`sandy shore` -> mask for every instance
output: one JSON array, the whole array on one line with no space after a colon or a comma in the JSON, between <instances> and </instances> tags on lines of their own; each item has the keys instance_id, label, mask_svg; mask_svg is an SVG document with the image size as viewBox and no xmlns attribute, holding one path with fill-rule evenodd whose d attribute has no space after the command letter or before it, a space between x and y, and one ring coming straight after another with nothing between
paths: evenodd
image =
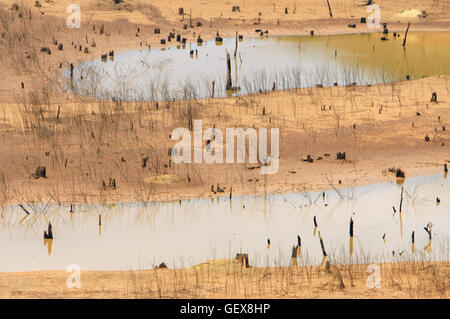
<instances>
[{"instance_id":1,"label":"sandy shore","mask_svg":"<svg viewBox=\"0 0 450 319\"><path fill-rule=\"evenodd\" d=\"M63 271L52 271L17 273L0 273L0 298L220 298L371 298L449 298L449 262L411 262L380 264L379 288L375 288L375 281L368 285L368 277L373 276L375 267L368 272L368 265L331 266L329 271L316 266L257 268L246 268L232 260L217 260L203 263L194 267L180 270L162 269L135 271L80 271L80 288L67 288L67 279L70 273Z\"/></svg>"}]
</instances>

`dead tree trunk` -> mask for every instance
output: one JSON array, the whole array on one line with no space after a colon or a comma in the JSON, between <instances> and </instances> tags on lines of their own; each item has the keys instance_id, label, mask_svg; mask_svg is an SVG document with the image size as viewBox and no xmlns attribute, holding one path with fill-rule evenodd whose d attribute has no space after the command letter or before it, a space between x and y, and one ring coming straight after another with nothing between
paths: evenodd
<instances>
[{"instance_id":1,"label":"dead tree trunk","mask_svg":"<svg viewBox=\"0 0 450 319\"><path fill-rule=\"evenodd\" d=\"M402 45L405 50L406 45L407 35L409 30L410 24L410 22L408 22L408 24L405 34L404 40Z\"/></svg>"},{"instance_id":2,"label":"dead tree trunk","mask_svg":"<svg viewBox=\"0 0 450 319\"><path fill-rule=\"evenodd\" d=\"M232 88L231 71L231 62L229 53L227 51L226 55L227 59L227 77L226 90L231 90Z\"/></svg>"},{"instance_id":3,"label":"dead tree trunk","mask_svg":"<svg viewBox=\"0 0 450 319\"><path fill-rule=\"evenodd\" d=\"M37 179L41 177L43 178L47 178L46 173L46 167L44 166L42 166L37 167L34 174L32 174L33 177Z\"/></svg>"},{"instance_id":4,"label":"dead tree trunk","mask_svg":"<svg viewBox=\"0 0 450 319\"><path fill-rule=\"evenodd\" d=\"M328 7L329 11L330 17L333 17L331 7L329 1L330 0L327 0Z\"/></svg>"},{"instance_id":5,"label":"dead tree trunk","mask_svg":"<svg viewBox=\"0 0 450 319\"><path fill-rule=\"evenodd\" d=\"M23 205L19 204L19 206L27 215L31 215L30 214L25 208Z\"/></svg>"},{"instance_id":6,"label":"dead tree trunk","mask_svg":"<svg viewBox=\"0 0 450 319\"><path fill-rule=\"evenodd\" d=\"M238 67L237 58L238 42L238 31L236 31L236 42L234 55L235 67L235 80L237 84L238 78L237 80L238 72Z\"/></svg>"},{"instance_id":7,"label":"dead tree trunk","mask_svg":"<svg viewBox=\"0 0 450 319\"><path fill-rule=\"evenodd\" d=\"M324 257L327 257L327 255L324 245L322 237L320 233L320 232L319 230L319 235L320 243L322 251Z\"/></svg>"},{"instance_id":8,"label":"dead tree trunk","mask_svg":"<svg viewBox=\"0 0 450 319\"><path fill-rule=\"evenodd\" d=\"M291 258L292 260L292 265L293 267L297 267L298 263L297 265L297 255L298 247L294 246L293 245Z\"/></svg>"}]
</instances>

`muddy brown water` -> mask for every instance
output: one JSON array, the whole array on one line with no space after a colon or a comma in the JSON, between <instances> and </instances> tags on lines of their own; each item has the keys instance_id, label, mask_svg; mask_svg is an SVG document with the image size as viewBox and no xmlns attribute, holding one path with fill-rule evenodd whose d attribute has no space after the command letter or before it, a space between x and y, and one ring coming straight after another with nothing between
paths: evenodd
<instances>
[{"instance_id":1,"label":"muddy brown water","mask_svg":"<svg viewBox=\"0 0 450 319\"><path fill-rule=\"evenodd\" d=\"M395 37L391 33L387 35L377 32L373 33L319 36L265 36L257 38L246 38L238 42L237 54L234 58L235 39L231 38L223 39L223 43L219 44L214 40L206 41L199 45L194 41L185 45L178 44L173 40L175 46L159 49L131 51L116 55L113 60L109 57L105 63L100 59L83 63L74 69L74 79L71 88L75 93L95 96L99 98L111 99L154 101L179 99L206 98L212 96L212 82L215 81L214 90L214 97L220 97L265 91L314 86L320 83L324 86L356 84L361 85L405 80L408 74L411 80L427 76L450 74L450 32L409 32L405 50L402 45L404 32ZM226 52L231 54L231 75L233 86L241 88L236 92L226 91ZM388 40L382 41L384 35Z\"/></svg>"},{"instance_id":2,"label":"muddy brown water","mask_svg":"<svg viewBox=\"0 0 450 319\"><path fill-rule=\"evenodd\" d=\"M297 245L297 235L301 237L302 250L298 260L298 265L319 265L323 258L318 234L320 230L327 254L332 261L342 263L368 263L416 260L449 260L450 224L450 182L442 174L424 177L407 179L404 183L404 196L401 215L399 211L401 188L395 181L386 183L345 189L338 191L326 190L324 200L321 192L261 196L225 197L180 201L119 204L106 206L98 205L75 205L72 214L69 206L24 205L31 215L26 215L19 206L3 207L0 214L0 272L34 271L41 270L65 270L69 264L79 264L82 270L115 270L148 269L164 261L170 268L188 267L210 259L234 257L237 252L248 253L250 264L256 266L290 265L293 246ZM349 235L350 217L354 223L353 252L351 256ZM44 240L43 233L51 221L54 240ZM424 228L431 222L433 226L431 242ZM415 234L415 247L413 253L411 239L413 230ZM314 233L314 215L318 226ZM266 247L268 237L271 242L270 248ZM440 197L441 203L437 206L436 197ZM101 215L101 229L99 225L99 215ZM394 215L393 205L397 211Z\"/></svg>"}]
</instances>

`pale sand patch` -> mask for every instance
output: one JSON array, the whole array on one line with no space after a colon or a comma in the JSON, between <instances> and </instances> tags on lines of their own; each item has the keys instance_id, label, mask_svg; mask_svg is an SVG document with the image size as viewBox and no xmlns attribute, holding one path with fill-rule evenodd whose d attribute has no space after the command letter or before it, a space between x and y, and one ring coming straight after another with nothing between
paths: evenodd
<instances>
[{"instance_id":1,"label":"pale sand patch","mask_svg":"<svg viewBox=\"0 0 450 319\"><path fill-rule=\"evenodd\" d=\"M414 9L409 9L411 10L407 10L400 12L402 13L397 14L397 17L400 19L416 19L425 18L426 16L426 11L422 10Z\"/></svg>"}]
</instances>

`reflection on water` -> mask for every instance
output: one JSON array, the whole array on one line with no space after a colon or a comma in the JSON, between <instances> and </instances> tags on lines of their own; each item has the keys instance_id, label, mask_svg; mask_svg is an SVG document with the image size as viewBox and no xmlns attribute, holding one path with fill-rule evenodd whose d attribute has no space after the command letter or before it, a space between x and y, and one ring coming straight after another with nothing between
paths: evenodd
<instances>
[{"instance_id":1,"label":"reflection on water","mask_svg":"<svg viewBox=\"0 0 450 319\"><path fill-rule=\"evenodd\" d=\"M223 97L232 94L241 94L287 88L310 87L320 84L327 86L337 85L382 83L407 79L406 75L413 79L431 75L450 74L450 59L448 59L448 48L450 44L450 32L409 32L406 50L402 46L403 32L400 37L388 36L389 41L380 41L381 35L377 33L319 36L275 36L245 39L239 42L237 53L234 57L236 43L234 38L224 39L220 46L213 40L205 42L200 48L195 42L164 49L142 50L128 52L115 56L115 60L104 62L100 59L84 63L74 69L73 92L105 98L154 101L211 97ZM226 52L233 54L230 68L233 87L238 89L226 92L227 70Z\"/></svg>"},{"instance_id":2,"label":"reflection on water","mask_svg":"<svg viewBox=\"0 0 450 319\"><path fill-rule=\"evenodd\" d=\"M231 207L229 197L180 201L113 205L106 207L99 205L74 205L72 214L69 206L25 205L31 214L24 220L24 211L17 206L5 207L0 214L0 271L63 270L70 264L79 264L82 270L109 270L149 268L164 261L170 267L186 267L214 258L234 258L237 253L248 253L249 263L255 266L300 264L320 264L328 260L350 263L364 262L420 260L449 260L450 206L450 182L441 175L406 179L403 185L403 200L399 199L402 191L396 182L326 192L326 198L323 193L283 194L264 197L246 196L233 198ZM42 230L47 228L51 222L53 239L45 239L42 247ZM435 205L436 196L441 199L441 205ZM398 201L402 201L401 218ZM399 212L392 215L392 206Z\"/></svg>"},{"instance_id":3,"label":"reflection on water","mask_svg":"<svg viewBox=\"0 0 450 319\"><path fill-rule=\"evenodd\" d=\"M48 255L50 256L52 251L53 239L48 239L44 238L44 246L47 247Z\"/></svg>"}]
</instances>

